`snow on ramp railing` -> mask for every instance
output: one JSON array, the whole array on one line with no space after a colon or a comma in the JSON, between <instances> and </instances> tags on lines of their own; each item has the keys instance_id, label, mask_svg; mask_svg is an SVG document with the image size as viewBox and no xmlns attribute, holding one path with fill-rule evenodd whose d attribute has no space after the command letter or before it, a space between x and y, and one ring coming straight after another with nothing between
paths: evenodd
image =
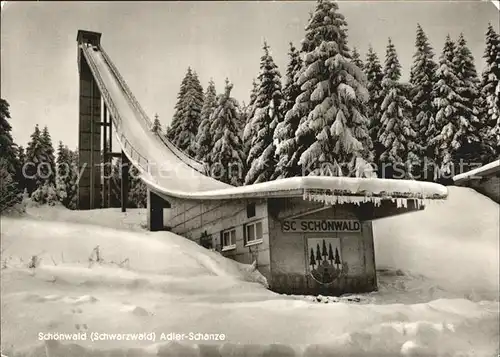
<instances>
[{"instance_id":1,"label":"snow on ramp railing","mask_svg":"<svg viewBox=\"0 0 500 357\"><path fill-rule=\"evenodd\" d=\"M140 115L142 119L150 130L153 126L153 124L132 92L130 88L111 59L107 54L101 45L99 48L106 63L122 88L124 92L129 99L130 102ZM193 169L205 175L206 171L203 163L191 157L179 149L159 132L153 132L162 142L177 158Z\"/></svg>"},{"instance_id":2,"label":"snow on ramp railing","mask_svg":"<svg viewBox=\"0 0 500 357\"><path fill-rule=\"evenodd\" d=\"M164 144L166 146L167 146L174 155L187 165L204 175L207 175L207 171L205 168L204 164L194 159L179 149L169 140L160 133L155 133Z\"/></svg>"},{"instance_id":3,"label":"snow on ramp railing","mask_svg":"<svg viewBox=\"0 0 500 357\"><path fill-rule=\"evenodd\" d=\"M149 173L149 163L146 157L139 153L121 131L122 123L122 119L104 83L97 67L94 62L92 55L88 52L91 45L85 44L81 46L83 54L96 81L102 96L111 114L111 118L115 127L116 134L123 151L125 152L132 163L142 172Z\"/></svg>"}]
</instances>

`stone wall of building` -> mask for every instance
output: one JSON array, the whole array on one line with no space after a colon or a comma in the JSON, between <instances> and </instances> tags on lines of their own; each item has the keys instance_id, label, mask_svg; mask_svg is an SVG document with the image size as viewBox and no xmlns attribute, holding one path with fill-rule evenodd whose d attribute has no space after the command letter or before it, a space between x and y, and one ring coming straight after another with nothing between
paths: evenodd
<instances>
[{"instance_id":1,"label":"stone wall of building","mask_svg":"<svg viewBox=\"0 0 500 357\"><path fill-rule=\"evenodd\" d=\"M256 261L258 269L266 278L270 278L269 236L266 200L215 200L197 201L172 198L168 201L172 204L168 214L164 215L166 227L173 232L203 245L201 240L204 233L211 235L212 247L220 251L222 255L242 263L250 264ZM257 221L262 221L263 233L262 240L255 244L245 244L245 233L246 225ZM236 245L235 249L224 250L222 243L222 232L234 228L236 232ZM247 216L247 205L255 204L255 214L252 218Z\"/></svg>"},{"instance_id":2,"label":"stone wall of building","mask_svg":"<svg viewBox=\"0 0 500 357\"><path fill-rule=\"evenodd\" d=\"M320 203L305 201L300 197L293 198L276 198L248 200L195 201L169 198L171 206L164 218L168 218L164 223L173 232L203 245L202 237L205 233L211 236L212 247L217 248L224 256L249 265L255 261L258 269L268 280L271 289L276 292L292 294L313 294L338 295L348 292L352 293L372 291L376 289L376 280L372 226L358 206L350 205L339 205L327 207ZM358 228L352 231L334 232L283 232L283 220L312 220L316 221L337 220L359 224ZM253 245L246 244L245 233L246 225L258 221L262 222L262 240ZM236 237L236 246L225 250L222 243L222 232L235 229ZM256 213L250 218L247 209L253 203ZM328 252L323 249L315 249L324 244ZM311 250L315 250L315 258L311 259ZM326 275L333 280L325 281Z\"/></svg>"}]
</instances>

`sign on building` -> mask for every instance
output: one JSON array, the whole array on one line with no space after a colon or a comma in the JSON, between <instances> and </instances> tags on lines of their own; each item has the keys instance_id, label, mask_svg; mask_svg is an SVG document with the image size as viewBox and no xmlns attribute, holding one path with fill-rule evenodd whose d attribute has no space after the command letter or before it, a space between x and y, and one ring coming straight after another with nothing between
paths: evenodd
<instances>
[{"instance_id":1,"label":"sign on building","mask_svg":"<svg viewBox=\"0 0 500 357\"><path fill-rule=\"evenodd\" d=\"M361 225L359 221L355 220L284 220L282 223L282 232L317 232L321 233L330 232L361 232Z\"/></svg>"},{"instance_id":2,"label":"sign on building","mask_svg":"<svg viewBox=\"0 0 500 357\"><path fill-rule=\"evenodd\" d=\"M307 242L308 246L308 268L310 274L314 280L321 284L329 284L341 277L346 275L348 271L347 263L343 261L341 251L340 239L336 238L309 238Z\"/></svg>"}]
</instances>

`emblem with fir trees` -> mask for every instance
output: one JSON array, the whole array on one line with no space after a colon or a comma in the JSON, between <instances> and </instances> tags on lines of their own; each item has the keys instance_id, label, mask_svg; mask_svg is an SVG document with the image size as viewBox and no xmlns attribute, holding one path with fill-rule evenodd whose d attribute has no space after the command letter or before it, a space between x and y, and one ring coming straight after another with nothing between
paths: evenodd
<instances>
[{"instance_id":1,"label":"emblem with fir trees","mask_svg":"<svg viewBox=\"0 0 500 357\"><path fill-rule=\"evenodd\" d=\"M347 264L342 261L339 251L339 247L334 244L332 247L332 241L335 239L322 239L321 243L317 242L315 245L313 241L319 241L316 239L309 239L309 261L310 273L314 280L322 284L328 284L333 282L340 277L345 275L347 272Z\"/></svg>"}]
</instances>

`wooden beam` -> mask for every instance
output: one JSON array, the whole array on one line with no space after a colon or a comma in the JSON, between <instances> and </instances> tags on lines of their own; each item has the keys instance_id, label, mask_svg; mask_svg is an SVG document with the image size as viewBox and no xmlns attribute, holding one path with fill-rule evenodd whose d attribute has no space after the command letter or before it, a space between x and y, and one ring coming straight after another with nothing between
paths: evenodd
<instances>
[{"instance_id":1,"label":"wooden beam","mask_svg":"<svg viewBox=\"0 0 500 357\"><path fill-rule=\"evenodd\" d=\"M168 209L170 205L160 197L148 189L147 192L148 198L147 196L148 222L148 229L151 231L160 231L164 229L163 213L163 209L166 205Z\"/></svg>"}]
</instances>

